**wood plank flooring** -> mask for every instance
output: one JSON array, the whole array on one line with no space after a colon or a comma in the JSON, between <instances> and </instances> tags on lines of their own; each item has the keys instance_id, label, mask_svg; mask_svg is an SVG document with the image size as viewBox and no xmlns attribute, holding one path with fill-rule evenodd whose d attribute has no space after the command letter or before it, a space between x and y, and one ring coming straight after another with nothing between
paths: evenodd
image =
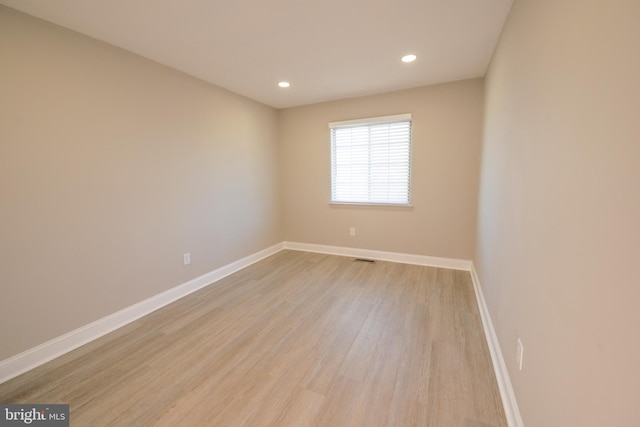
<instances>
[{"instance_id":1,"label":"wood plank flooring","mask_svg":"<svg viewBox=\"0 0 640 427\"><path fill-rule=\"evenodd\" d=\"M1 385L0 403L70 403L72 426L380 426L484 427L507 426L470 279L466 272L377 261L373 263L359 262L351 258L284 250L118 330Z\"/></svg>"}]
</instances>

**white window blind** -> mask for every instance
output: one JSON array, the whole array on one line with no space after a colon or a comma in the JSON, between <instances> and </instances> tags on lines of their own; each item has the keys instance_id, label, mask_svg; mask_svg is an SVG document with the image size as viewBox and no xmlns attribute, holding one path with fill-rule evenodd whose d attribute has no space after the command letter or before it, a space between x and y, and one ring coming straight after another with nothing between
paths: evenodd
<instances>
[{"instance_id":1,"label":"white window blind","mask_svg":"<svg viewBox=\"0 0 640 427\"><path fill-rule=\"evenodd\" d=\"M411 114L397 115L358 120L329 123L331 138L331 201L337 203L390 204L406 205L410 204L410 165L411 143Z\"/></svg>"}]
</instances>

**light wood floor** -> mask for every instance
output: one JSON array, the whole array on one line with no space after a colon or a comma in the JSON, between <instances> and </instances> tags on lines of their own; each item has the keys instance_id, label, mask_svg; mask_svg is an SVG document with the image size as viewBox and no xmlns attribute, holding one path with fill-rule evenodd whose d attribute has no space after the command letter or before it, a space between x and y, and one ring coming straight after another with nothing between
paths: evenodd
<instances>
[{"instance_id":1,"label":"light wood floor","mask_svg":"<svg viewBox=\"0 0 640 427\"><path fill-rule=\"evenodd\" d=\"M70 403L72 426L432 426L507 426L480 321L469 273L458 271L385 262L365 263L350 258L291 251L283 251L91 343L1 385L0 403Z\"/></svg>"}]
</instances>

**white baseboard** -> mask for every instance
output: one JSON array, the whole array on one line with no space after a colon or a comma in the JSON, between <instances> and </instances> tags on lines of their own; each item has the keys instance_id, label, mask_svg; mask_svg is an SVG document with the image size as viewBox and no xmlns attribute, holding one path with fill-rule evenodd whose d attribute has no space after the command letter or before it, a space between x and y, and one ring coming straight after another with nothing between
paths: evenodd
<instances>
[{"instance_id":1,"label":"white baseboard","mask_svg":"<svg viewBox=\"0 0 640 427\"><path fill-rule=\"evenodd\" d=\"M484 297L477 273L472 263L470 271L480 313L487 343L489 348L500 393L509 427L524 427L513 388L505 362L489 312Z\"/></svg>"},{"instance_id":2,"label":"white baseboard","mask_svg":"<svg viewBox=\"0 0 640 427\"><path fill-rule=\"evenodd\" d=\"M473 261L343 247L293 242L282 242L224 266L117 312L0 362L0 384L81 346L179 299L284 249L372 259L394 262L469 271L471 275L484 330L492 360L509 427L524 427L505 363L474 266Z\"/></svg>"},{"instance_id":3,"label":"white baseboard","mask_svg":"<svg viewBox=\"0 0 640 427\"><path fill-rule=\"evenodd\" d=\"M343 247L293 242L284 242L284 248L287 249L337 255L372 259L411 264L468 271L471 276L484 330L505 412L509 427L524 427L510 379L495 331L475 268L472 261L389 252Z\"/></svg>"},{"instance_id":4,"label":"white baseboard","mask_svg":"<svg viewBox=\"0 0 640 427\"><path fill-rule=\"evenodd\" d=\"M419 255L391 252L354 248L294 242L284 242L284 248L294 250L344 256L373 259L378 260L443 268L468 271L471 271L472 262L468 260L435 257Z\"/></svg>"},{"instance_id":5,"label":"white baseboard","mask_svg":"<svg viewBox=\"0 0 640 427\"><path fill-rule=\"evenodd\" d=\"M4 382L64 354L144 316L183 297L284 249L284 243L279 243L191 280L133 305L51 340L5 360L0 361L0 383Z\"/></svg>"}]
</instances>

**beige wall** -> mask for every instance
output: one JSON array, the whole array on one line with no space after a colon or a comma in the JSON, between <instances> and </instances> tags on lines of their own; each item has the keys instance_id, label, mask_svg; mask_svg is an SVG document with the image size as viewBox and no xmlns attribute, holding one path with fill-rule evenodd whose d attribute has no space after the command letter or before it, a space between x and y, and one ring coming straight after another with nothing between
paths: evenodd
<instances>
[{"instance_id":1,"label":"beige wall","mask_svg":"<svg viewBox=\"0 0 640 427\"><path fill-rule=\"evenodd\" d=\"M640 2L619 0L592 2L577 0L516 0L491 64L486 83L486 113L480 197L476 265L526 426L595 426L640 426L640 332L640 281L636 262L640 251L640 48ZM515 365L516 338L520 336L524 345L524 370L518 371Z\"/></svg>"},{"instance_id":2,"label":"beige wall","mask_svg":"<svg viewBox=\"0 0 640 427\"><path fill-rule=\"evenodd\" d=\"M281 241L277 144L277 111L111 46L23 15L0 6L0 344L1 360L238 259ZM182 266L182 253L191 252L192 265Z\"/></svg>"},{"instance_id":3,"label":"beige wall","mask_svg":"<svg viewBox=\"0 0 640 427\"><path fill-rule=\"evenodd\" d=\"M285 240L317 244L332 245L463 259L471 259L473 255L475 231L480 149L482 129L483 82L480 78L435 86L280 110L280 138ZM394 114L412 112L412 198L413 208L401 208L330 206L330 167L329 122ZM350 226L356 227L356 237L349 237Z\"/></svg>"}]
</instances>

